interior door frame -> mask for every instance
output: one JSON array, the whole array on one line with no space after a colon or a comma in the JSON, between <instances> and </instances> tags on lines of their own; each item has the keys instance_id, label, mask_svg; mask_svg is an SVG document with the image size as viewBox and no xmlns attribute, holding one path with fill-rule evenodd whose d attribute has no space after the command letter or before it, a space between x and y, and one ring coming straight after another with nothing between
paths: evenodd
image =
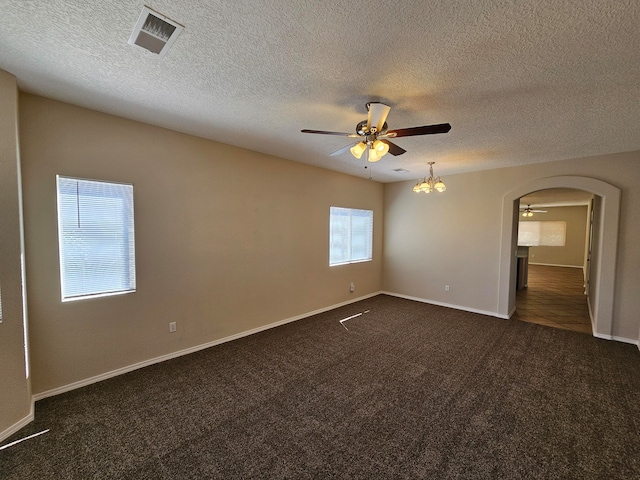
<instances>
[{"instance_id":1,"label":"interior door frame","mask_svg":"<svg viewBox=\"0 0 640 480\"><path fill-rule=\"evenodd\" d=\"M588 295L590 291L592 254L593 242L593 229L595 217L594 208L594 202L593 198L589 201L588 210L588 226L587 245L584 277L585 279L585 294Z\"/></svg>"},{"instance_id":2,"label":"interior door frame","mask_svg":"<svg viewBox=\"0 0 640 480\"><path fill-rule=\"evenodd\" d=\"M592 307L594 337L613 339L615 285L619 227L621 190L613 185L595 178L576 176L557 176L532 180L503 195L501 241L499 275L498 314L509 319L515 311L516 297L516 285L517 227L520 197L541 190L552 188L570 188L587 191L601 197L601 213L599 217L599 236L597 256L597 269Z\"/></svg>"}]
</instances>

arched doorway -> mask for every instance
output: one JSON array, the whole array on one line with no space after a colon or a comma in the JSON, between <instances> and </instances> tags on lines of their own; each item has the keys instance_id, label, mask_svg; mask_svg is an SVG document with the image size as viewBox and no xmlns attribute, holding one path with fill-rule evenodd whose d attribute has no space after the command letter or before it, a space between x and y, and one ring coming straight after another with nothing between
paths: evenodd
<instances>
[{"instance_id":1,"label":"arched doorway","mask_svg":"<svg viewBox=\"0 0 640 480\"><path fill-rule=\"evenodd\" d=\"M594 336L611 339L612 335L615 282L620 204L620 189L603 181L587 177L573 176L558 176L533 180L507 193L503 198L503 206L498 299L498 313L509 319L515 310L516 284L517 224L518 220L519 198L535 191L553 188L572 188L593 193L598 197L599 207L598 217L595 221L598 232L596 242L594 269L595 273L593 280L594 292L590 303L594 320Z\"/></svg>"},{"instance_id":2,"label":"arched doorway","mask_svg":"<svg viewBox=\"0 0 640 480\"><path fill-rule=\"evenodd\" d=\"M574 189L556 188L537 191L520 198L520 213L518 225L518 256L527 254L526 268L518 278L516 296L516 310L511 319L593 335L593 325L589 311L589 295L593 295L589 281L592 235L591 221L594 213L595 197L592 193ZM518 259L518 273L523 266L525 259Z\"/></svg>"}]
</instances>

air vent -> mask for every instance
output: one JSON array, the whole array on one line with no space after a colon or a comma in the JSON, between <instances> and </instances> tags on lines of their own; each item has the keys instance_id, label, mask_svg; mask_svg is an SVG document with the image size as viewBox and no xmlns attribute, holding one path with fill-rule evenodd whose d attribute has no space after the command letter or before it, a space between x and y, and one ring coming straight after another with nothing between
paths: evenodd
<instances>
[{"instance_id":1,"label":"air vent","mask_svg":"<svg viewBox=\"0 0 640 480\"><path fill-rule=\"evenodd\" d=\"M137 45L151 52L163 57L170 48L184 27L161 14L152 10L145 6L142 11L130 37L128 43L132 45Z\"/></svg>"},{"instance_id":2,"label":"air vent","mask_svg":"<svg viewBox=\"0 0 640 480\"><path fill-rule=\"evenodd\" d=\"M401 168L397 168L392 170L395 172L400 173L409 173L409 171L405 169Z\"/></svg>"}]
</instances>

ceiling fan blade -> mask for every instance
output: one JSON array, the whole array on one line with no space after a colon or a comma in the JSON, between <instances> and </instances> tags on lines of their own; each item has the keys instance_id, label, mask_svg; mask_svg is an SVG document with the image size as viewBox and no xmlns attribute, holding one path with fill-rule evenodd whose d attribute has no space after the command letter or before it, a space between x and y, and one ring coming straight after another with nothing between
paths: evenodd
<instances>
[{"instance_id":1,"label":"ceiling fan blade","mask_svg":"<svg viewBox=\"0 0 640 480\"><path fill-rule=\"evenodd\" d=\"M376 131L380 132L385 123L387 117L391 107L381 103L375 102L371 102L367 104L368 108L368 113L367 126L369 130L373 127L375 127Z\"/></svg>"},{"instance_id":2,"label":"ceiling fan blade","mask_svg":"<svg viewBox=\"0 0 640 480\"><path fill-rule=\"evenodd\" d=\"M423 126L400 129L390 130L385 134L389 136L397 138L398 137L433 134L446 133L450 131L451 125L447 123L442 124Z\"/></svg>"},{"instance_id":3,"label":"ceiling fan blade","mask_svg":"<svg viewBox=\"0 0 640 480\"><path fill-rule=\"evenodd\" d=\"M360 142L355 142L357 143L350 144L330 154L330 156L337 156L342 154L346 152L355 145Z\"/></svg>"},{"instance_id":4,"label":"ceiling fan blade","mask_svg":"<svg viewBox=\"0 0 640 480\"><path fill-rule=\"evenodd\" d=\"M380 140L381 141L389 146L389 151L387 152L395 156L401 155L407 152L406 151L406 150L388 140L384 139Z\"/></svg>"},{"instance_id":5,"label":"ceiling fan blade","mask_svg":"<svg viewBox=\"0 0 640 480\"><path fill-rule=\"evenodd\" d=\"M320 134L329 135L345 136L350 137L356 138L360 135L341 132L336 132L326 131L316 130L302 129L301 132L304 133Z\"/></svg>"},{"instance_id":6,"label":"ceiling fan blade","mask_svg":"<svg viewBox=\"0 0 640 480\"><path fill-rule=\"evenodd\" d=\"M520 211L536 213L547 213L547 211L545 210L541 210L532 208L530 205L526 205L528 206L526 208L521 206L520 209Z\"/></svg>"}]
</instances>

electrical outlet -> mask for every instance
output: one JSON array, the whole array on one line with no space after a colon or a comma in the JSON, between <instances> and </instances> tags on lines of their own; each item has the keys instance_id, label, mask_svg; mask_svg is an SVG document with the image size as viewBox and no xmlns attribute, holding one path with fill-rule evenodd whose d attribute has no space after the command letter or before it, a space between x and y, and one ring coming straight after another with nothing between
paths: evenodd
<instances>
[{"instance_id":1,"label":"electrical outlet","mask_svg":"<svg viewBox=\"0 0 640 480\"><path fill-rule=\"evenodd\" d=\"M176 332L176 322L170 322L169 325L169 332L172 333Z\"/></svg>"},{"instance_id":2,"label":"electrical outlet","mask_svg":"<svg viewBox=\"0 0 640 480\"><path fill-rule=\"evenodd\" d=\"M354 292L355 290L355 284L352 282L351 281L350 288L350 292Z\"/></svg>"},{"instance_id":3,"label":"electrical outlet","mask_svg":"<svg viewBox=\"0 0 640 480\"><path fill-rule=\"evenodd\" d=\"M450 292L450 287L449 285L445 285L445 292Z\"/></svg>"}]
</instances>

